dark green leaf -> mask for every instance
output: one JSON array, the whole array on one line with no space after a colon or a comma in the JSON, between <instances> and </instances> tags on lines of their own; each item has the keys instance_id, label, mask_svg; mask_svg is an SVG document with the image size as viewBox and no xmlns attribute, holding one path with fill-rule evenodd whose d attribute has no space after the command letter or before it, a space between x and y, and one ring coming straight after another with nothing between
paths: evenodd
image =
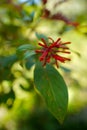
<instances>
[{"instance_id":1,"label":"dark green leaf","mask_svg":"<svg viewBox=\"0 0 87 130\"><path fill-rule=\"evenodd\" d=\"M45 67L44 67L39 63L38 63L35 68L34 75L34 80L36 88L41 94L44 99L47 106L49 110L57 119L60 123L62 123L66 114L67 110L68 100L68 94L67 87L62 77L56 69L50 65L48 65Z\"/></svg>"},{"instance_id":2,"label":"dark green leaf","mask_svg":"<svg viewBox=\"0 0 87 130\"><path fill-rule=\"evenodd\" d=\"M29 69L33 66L35 62L35 58L33 57L36 55L34 55L30 57L26 60L25 66L28 70Z\"/></svg>"},{"instance_id":3,"label":"dark green leaf","mask_svg":"<svg viewBox=\"0 0 87 130\"><path fill-rule=\"evenodd\" d=\"M1 76L0 77L0 81L4 80L13 79L14 77L11 72L11 68L14 63L18 60L16 55L11 55L9 56L4 56L0 57L0 72Z\"/></svg>"}]
</instances>

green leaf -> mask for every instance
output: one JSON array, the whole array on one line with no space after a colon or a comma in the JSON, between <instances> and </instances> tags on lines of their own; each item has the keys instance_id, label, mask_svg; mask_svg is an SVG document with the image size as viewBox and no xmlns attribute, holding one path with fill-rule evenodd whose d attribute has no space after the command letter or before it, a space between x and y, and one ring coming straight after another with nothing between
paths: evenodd
<instances>
[{"instance_id":1,"label":"green leaf","mask_svg":"<svg viewBox=\"0 0 87 130\"><path fill-rule=\"evenodd\" d=\"M45 67L44 67L39 63L37 64L36 65L34 72L34 82L36 87L36 91L37 89L41 94L44 99L47 106L49 110L57 119L60 123L62 123L65 117L67 111L68 101L68 94L67 87L62 77L56 69L50 65L48 65Z\"/></svg>"},{"instance_id":2,"label":"green leaf","mask_svg":"<svg viewBox=\"0 0 87 130\"><path fill-rule=\"evenodd\" d=\"M44 41L48 41L48 39L44 34L40 34L36 32L37 33L35 33L37 38L40 40L43 38L46 40Z\"/></svg>"},{"instance_id":3,"label":"green leaf","mask_svg":"<svg viewBox=\"0 0 87 130\"><path fill-rule=\"evenodd\" d=\"M27 45L21 45L21 46L17 48L16 52L19 57L25 59L30 58L28 57L32 57L31 56L36 54L34 50L36 49L36 47L30 44L25 44Z\"/></svg>"},{"instance_id":4,"label":"green leaf","mask_svg":"<svg viewBox=\"0 0 87 130\"><path fill-rule=\"evenodd\" d=\"M35 64L35 59L34 55L30 57L26 60L25 66L28 70L32 68L31 67Z\"/></svg>"},{"instance_id":5,"label":"green leaf","mask_svg":"<svg viewBox=\"0 0 87 130\"><path fill-rule=\"evenodd\" d=\"M23 58L26 59L30 57L31 57L31 56L36 54L35 51L27 51L26 53L25 51Z\"/></svg>"},{"instance_id":6,"label":"green leaf","mask_svg":"<svg viewBox=\"0 0 87 130\"><path fill-rule=\"evenodd\" d=\"M32 50L36 49L35 46L34 46L31 44L24 44L26 45L22 45L17 48L17 52L20 52L28 50Z\"/></svg>"}]
</instances>

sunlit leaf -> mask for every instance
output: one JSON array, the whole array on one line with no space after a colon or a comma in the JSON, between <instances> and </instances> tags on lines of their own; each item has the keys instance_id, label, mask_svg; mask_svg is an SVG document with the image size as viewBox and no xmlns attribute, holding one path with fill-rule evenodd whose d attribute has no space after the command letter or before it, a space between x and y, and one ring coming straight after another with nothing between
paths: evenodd
<instances>
[{"instance_id":1,"label":"sunlit leaf","mask_svg":"<svg viewBox=\"0 0 87 130\"><path fill-rule=\"evenodd\" d=\"M35 51L28 51L24 53L24 57L22 58L26 59L30 57L31 57L31 56L36 54Z\"/></svg>"},{"instance_id":2,"label":"sunlit leaf","mask_svg":"<svg viewBox=\"0 0 87 130\"><path fill-rule=\"evenodd\" d=\"M36 49L34 48L36 47L31 44L24 44L26 45L22 45L17 48L17 52L23 52L21 51L31 50Z\"/></svg>"}]
</instances>

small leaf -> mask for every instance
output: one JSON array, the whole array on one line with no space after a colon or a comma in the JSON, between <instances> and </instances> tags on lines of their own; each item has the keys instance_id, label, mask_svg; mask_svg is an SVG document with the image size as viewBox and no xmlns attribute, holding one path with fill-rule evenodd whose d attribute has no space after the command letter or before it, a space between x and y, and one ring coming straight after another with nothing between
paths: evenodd
<instances>
[{"instance_id":1,"label":"small leaf","mask_svg":"<svg viewBox=\"0 0 87 130\"><path fill-rule=\"evenodd\" d=\"M81 57L81 54L78 52L74 50L70 50L78 56Z\"/></svg>"},{"instance_id":2,"label":"small leaf","mask_svg":"<svg viewBox=\"0 0 87 130\"><path fill-rule=\"evenodd\" d=\"M30 57L31 57L31 56L36 54L35 51L26 51L24 54L23 58L26 59Z\"/></svg>"},{"instance_id":3,"label":"small leaf","mask_svg":"<svg viewBox=\"0 0 87 130\"><path fill-rule=\"evenodd\" d=\"M68 94L67 87L62 77L56 69L50 65L48 65L44 68L39 62L38 65L37 63L34 71L34 81L36 88L41 94L44 99L47 106L49 110L57 119L60 123L62 123L66 114L67 110L68 102Z\"/></svg>"},{"instance_id":4,"label":"small leaf","mask_svg":"<svg viewBox=\"0 0 87 130\"><path fill-rule=\"evenodd\" d=\"M17 52L20 52L28 50L34 50L35 48L36 47L30 44L24 44L26 45L22 45L17 48Z\"/></svg>"},{"instance_id":5,"label":"small leaf","mask_svg":"<svg viewBox=\"0 0 87 130\"><path fill-rule=\"evenodd\" d=\"M48 41L48 39L44 34L40 34L36 32L37 33L35 33L37 38L40 40L43 38L46 40L44 41Z\"/></svg>"}]
</instances>

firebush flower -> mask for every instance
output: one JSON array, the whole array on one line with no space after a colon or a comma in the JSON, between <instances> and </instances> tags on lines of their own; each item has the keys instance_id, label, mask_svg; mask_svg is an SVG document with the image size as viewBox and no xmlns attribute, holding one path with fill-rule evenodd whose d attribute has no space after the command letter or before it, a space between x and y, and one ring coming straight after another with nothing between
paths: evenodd
<instances>
[{"instance_id":1,"label":"firebush flower","mask_svg":"<svg viewBox=\"0 0 87 130\"><path fill-rule=\"evenodd\" d=\"M48 63L52 62L56 64L57 67L59 67L59 66L58 62L61 61L59 62L65 63L65 61L70 61L70 58L67 58L59 55L59 53L63 53L70 54L69 48L65 45L68 44L70 44L70 42L64 42L64 44L61 40L61 38L59 38L55 41L50 37L47 39L50 41L47 41L43 38L41 39L42 43L38 43L39 46L41 46L41 48L36 50L36 51L34 52L39 53L41 54L39 58L40 61L43 62L43 66L44 66Z\"/></svg>"}]
</instances>

